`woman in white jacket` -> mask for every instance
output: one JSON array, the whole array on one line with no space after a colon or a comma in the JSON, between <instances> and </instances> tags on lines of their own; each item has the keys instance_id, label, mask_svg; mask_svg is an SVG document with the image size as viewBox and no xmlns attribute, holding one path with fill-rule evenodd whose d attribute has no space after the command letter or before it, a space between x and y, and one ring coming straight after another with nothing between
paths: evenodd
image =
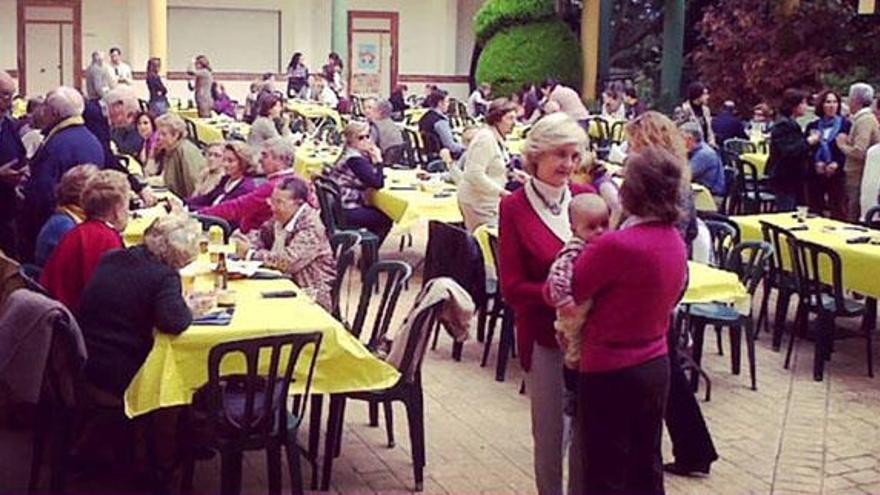
<instances>
[{"instance_id":1,"label":"woman in white jacket","mask_svg":"<svg viewBox=\"0 0 880 495\"><path fill-rule=\"evenodd\" d=\"M509 156L505 142L506 137L512 130L516 121L517 106L504 97L491 101L486 116L487 125L477 132L467 149L465 157L461 179L458 185L458 202L463 215L466 228L472 232L482 224L497 225L500 198L510 193L504 188L507 181Z\"/></svg>"}]
</instances>

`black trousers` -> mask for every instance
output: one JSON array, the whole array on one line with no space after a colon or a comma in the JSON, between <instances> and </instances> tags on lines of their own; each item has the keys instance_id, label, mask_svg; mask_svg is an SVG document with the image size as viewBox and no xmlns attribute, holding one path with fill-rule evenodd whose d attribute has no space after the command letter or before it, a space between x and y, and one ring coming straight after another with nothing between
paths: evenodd
<instances>
[{"instance_id":1,"label":"black trousers","mask_svg":"<svg viewBox=\"0 0 880 495\"><path fill-rule=\"evenodd\" d=\"M714 445L696 398L692 390L690 382L681 368L677 345L669 345L670 374L670 384L665 417L666 425L673 448L673 454L676 462L689 467L697 467L708 466L718 458Z\"/></svg>"},{"instance_id":2,"label":"black trousers","mask_svg":"<svg viewBox=\"0 0 880 495\"><path fill-rule=\"evenodd\" d=\"M661 451L662 423L668 390L670 368L667 356L661 356L645 363L625 369L599 373L580 373L578 379L577 434L581 435L583 450L584 493L601 495L618 494L649 494L658 495L664 493Z\"/></svg>"}]
</instances>

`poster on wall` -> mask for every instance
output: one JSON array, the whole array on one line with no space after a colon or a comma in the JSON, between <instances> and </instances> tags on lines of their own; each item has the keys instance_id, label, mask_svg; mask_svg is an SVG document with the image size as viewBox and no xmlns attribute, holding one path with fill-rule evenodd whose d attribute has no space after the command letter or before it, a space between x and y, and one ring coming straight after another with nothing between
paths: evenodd
<instances>
[{"instance_id":1,"label":"poster on wall","mask_svg":"<svg viewBox=\"0 0 880 495\"><path fill-rule=\"evenodd\" d=\"M359 72L371 74L378 73L379 67L379 51L378 46L374 43L359 43L357 46L357 68Z\"/></svg>"}]
</instances>

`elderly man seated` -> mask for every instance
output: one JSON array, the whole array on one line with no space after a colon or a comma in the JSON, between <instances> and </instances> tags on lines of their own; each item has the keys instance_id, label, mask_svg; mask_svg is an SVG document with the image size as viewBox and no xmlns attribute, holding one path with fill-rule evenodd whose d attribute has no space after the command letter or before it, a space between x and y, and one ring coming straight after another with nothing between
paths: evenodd
<instances>
[{"instance_id":1,"label":"elderly man seated","mask_svg":"<svg viewBox=\"0 0 880 495\"><path fill-rule=\"evenodd\" d=\"M704 142L702 129L699 124L692 122L687 122L680 127L684 135L688 153L689 164L692 172L692 181L707 187L714 196L723 196L725 189L725 180L723 166L718 153L710 146Z\"/></svg>"},{"instance_id":2,"label":"elderly man seated","mask_svg":"<svg viewBox=\"0 0 880 495\"><path fill-rule=\"evenodd\" d=\"M260 163L268 180L248 194L200 211L203 214L221 217L236 225L245 233L258 228L272 216L268 201L276 185L284 179L295 175L292 166L295 156L296 148L289 140L279 137L267 140L262 143Z\"/></svg>"},{"instance_id":3,"label":"elderly man seated","mask_svg":"<svg viewBox=\"0 0 880 495\"><path fill-rule=\"evenodd\" d=\"M110 135L111 139L116 145L118 152L136 158L143 146L143 139L136 129L135 118L139 110L139 105L137 97L129 86L121 85L108 92L104 98L107 108L111 128Z\"/></svg>"},{"instance_id":4,"label":"elderly man seated","mask_svg":"<svg viewBox=\"0 0 880 495\"><path fill-rule=\"evenodd\" d=\"M402 130L391 118L393 107L389 101L384 99L379 100L369 99L365 103L365 114L370 123L370 133L371 139L381 150L385 159L385 163L398 163L400 160L400 153L393 158L386 156L386 152L391 148L404 145Z\"/></svg>"},{"instance_id":5,"label":"elderly man seated","mask_svg":"<svg viewBox=\"0 0 880 495\"><path fill-rule=\"evenodd\" d=\"M22 255L28 260L32 259L36 239L40 229L56 208L55 190L63 174L69 169L77 165L87 163L104 164L104 152L98 139L85 127L82 115L85 101L78 91L69 87L60 87L47 94L44 111L46 137L32 159L30 165L31 175L24 187L24 203L20 220L20 227L22 235Z\"/></svg>"}]
</instances>

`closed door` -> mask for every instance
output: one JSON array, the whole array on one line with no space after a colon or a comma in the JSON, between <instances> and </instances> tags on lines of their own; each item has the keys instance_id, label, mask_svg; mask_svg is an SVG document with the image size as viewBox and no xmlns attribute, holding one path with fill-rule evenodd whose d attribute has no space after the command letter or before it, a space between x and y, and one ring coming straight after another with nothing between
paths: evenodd
<instances>
[{"instance_id":1,"label":"closed door","mask_svg":"<svg viewBox=\"0 0 880 495\"><path fill-rule=\"evenodd\" d=\"M354 11L349 13L349 41L350 93L359 96L381 96L387 98L396 82L397 72L397 14L388 12L358 12Z\"/></svg>"},{"instance_id":2,"label":"closed door","mask_svg":"<svg viewBox=\"0 0 880 495\"><path fill-rule=\"evenodd\" d=\"M20 91L28 95L43 94L61 85L80 87L82 69L81 44L81 0L18 0L20 12L18 27L19 36L18 49L20 81Z\"/></svg>"},{"instance_id":3,"label":"closed door","mask_svg":"<svg viewBox=\"0 0 880 495\"><path fill-rule=\"evenodd\" d=\"M27 47L27 78L29 94L44 94L50 90L62 84L61 25L53 23L27 23L25 31Z\"/></svg>"}]
</instances>

